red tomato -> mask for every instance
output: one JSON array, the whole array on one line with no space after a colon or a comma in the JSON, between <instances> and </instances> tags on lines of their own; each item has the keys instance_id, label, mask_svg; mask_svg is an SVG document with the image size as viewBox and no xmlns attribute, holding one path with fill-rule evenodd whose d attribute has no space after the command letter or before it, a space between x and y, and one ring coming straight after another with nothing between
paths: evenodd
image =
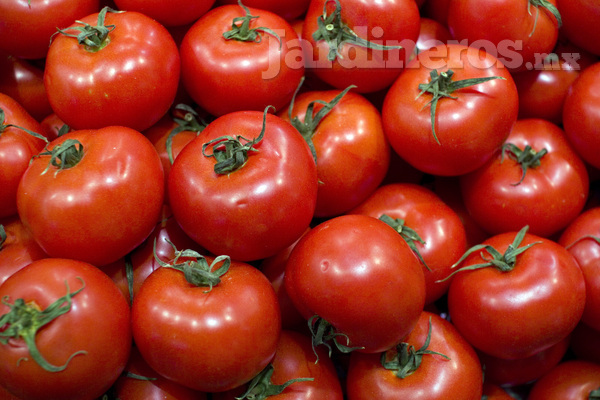
<instances>
[{"instance_id":1,"label":"red tomato","mask_svg":"<svg viewBox=\"0 0 600 400\"><path fill-rule=\"evenodd\" d=\"M420 31L418 39L416 43L415 51L419 52L427 50L438 45L447 43L453 38L446 26L434 19L422 17L420 20Z\"/></svg>"},{"instance_id":2,"label":"red tomato","mask_svg":"<svg viewBox=\"0 0 600 400\"><path fill-rule=\"evenodd\" d=\"M516 231L528 224L532 234L549 237L567 226L582 210L588 198L589 192L589 178L585 165L567 141L562 129L546 120L538 119L517 120L501 151L480 168L471 173L463 175L460 180L460 186L466 208L478 224L491 235L509 231Z\"/></svg>"},{"instance_id":3,"label":"red tomato","mask_svg":"<svg viewBox=\"0 0 600 400\"><path fill-rule=\"evenodd\" d=\"M426 295L425 304L431 304L445 294L450 283L449 281L438 282L450 273L452 264L458 260L467 249L467 241L465 229L458 215L436 195L428 189L420 185L397 183L379 187L367 200L349 212L349 214L361 214L379 218L386 214L393 221L400 224L394 227L405 240L410 243L421 257L426 286Z\"/></svg>"},{"instance_id":4,"label":"red tomato","mask_svg":"<svg viewBox=\"0 0 600 400\"><path fill-rule=\"evenodd\" d=\"M600 238L600 208L596 207L586 211L578 216L562 233L557 242L566 247L575 258L583 272L586 284L586 303L584 313L582 317L582 322L599 331L600 331L600 244L597 239Z\"/></svg>"},{"instance_id":5,"label":"red tomato","mask_svg":"<svg viewBox=\"0 0 600 400\"><path fill-rule=\"evenodd\" d=\"M154 19L166 27L186 25L194 22L208 11L216 0L187 1L183 0L177 1L139 0L113 0L120 10L135 11L141 13Z\"/></svg>"},{"instance_id":6,"label":"red tomato","mask_svg":"<svg viewBox=\"0 0 600 400\"><path fill-rule=\"evenodd\" d=\"M78 259L99 266L113 262L131 251L145 240L153 230L161 211L164 197L164 177L161 162L152 144L140 133L127 127L107 127L102 129L72 131L52 141L48 146L50 151L64 150L67 157L63 161L45 153L35 158L21 179L17 195L18 211L23 222L38 243L50 256Z\"/></svg>"},{"instance_id":7,"label":"red tomato","mask_svg":"<svg viewBox=\"0 0 600 400\"><path fill-rule=\"evenodd\" d=\"M483 264L481 268L460 271L453 278L448 291L448 308L453 323L469 343L482 352L502 359L513 359L529 357L556 344L570 334L580 320L585 304L585 283L583 275L573 256L563 247L555 242L526 232L525 228L518 232L508 232L491 237L480 246L472 248L471 253L465 253L466 258L459 265L461 269ZM491 257L498 267L492 267Z\"/></svg>"},{"instance_id":8,"label":"red tomato","mask_svg":"<svg viewBox=\"0 0 600 400\"><path fill-rule=\"evenodd\" d=\"M261 111L267 106L272 105L277 110L281 109L289 103L304 73L304 65L295 59L294 46L298 46L298 37L289 23L283 17L265 10L253 8L246 9L237 5L225 5L213 9L200 18L187 32L180 46L184 87L196 103L203 109L215 116L220 116L230 112L250 110ZM229 38L234 26L238 27L239 32Z\"/></svg>"},{"instance_id":9,"label":"red tomato","mask_svg":"<svg viewBox=\"0 0 600 400\"><path fill-rule=\"evenodd\" d=\"M182 271L168 266L156 269L144 282L134 300L132 308L132 323L134 340L145 361L155 370L166 378L193 389L208 392L226 391L248 382L269 364L274 356L281 328L281 319L276 295L268 279L256 268L242 262L231 262L229 268L211 288L190 283ZM228 259L222 262L205 260L205 271L223 273L224 263L229 263ZM200 268L198 259L187 259L188 266L194 269Z\"/></svg>"},{"instance_id":10,"label":"red tomato","mask_svg":"<svg viewBox=\"0 0 600 400\"><path fill-rule=\"evenodd\" d=\"M11 217L5 218L0 220L0 284L2 284L6 279L17 271L23 268L35 260L48 257L47 254L40 248L31 235L25 228L18 216L16 215Z\"/></svg>"},{"instance_id":11,"label":"red tomato","mask_svg":"<svg viewBox=\"0 0 600 400\"><path fill-rule=\"evenodd\" d=\"M159 399L164 400L207 400L207 394L202 392L196 391L171 381L165 378L149 367L140 354L135 345L131 352L130 357L125 368L126 373L121 375L114 384L109 393L115 396L116 399L139 400Z\"/></svg>"},{"instance_id":12,"label":"red tomato","mask_svg":"<svg viewBox=\"0 0 600 400\"><path fill-rule=\"evenodd\" d=\"M593 399L592 392L597 396L600 395L600 364L597 364L584 361L573 360L561 363L537 381L533 386L528 398L528 400L574 400Z\"/></svg>"},{"instance_id":13,"label":"red tomato","mask_svg":"<svg viewBox=\"0 0 600 400\"><path fill-rule=\"evenodd\" d=\"M51 113L51 114L45 117L40 123L43 131L42 133L47 139L51 141L55 139L59 136L71 130L55 113Z\"/></svg>"},{"instance_id":14,"label":"red tomato","mask_svg":"<svg viewBox=\"0 0 600 400\"><path fill-rule=\"evenodd\" d=\"M466 41L468 45L480 47L495 55L511 70L520 70L531 69L533 65L540 61L540 55L548 54L553 50L558 38L558 30L561 24L560 14L556 8L556 0L550 0L542 2L519 0L450 0L448 8L447 23L450 31L454 38L460 41Z\"/></svg>"},{"instance_id":15,"label":"red tomato","mask_svg":"<svg viewBox=\"0 0 600 400\"><path fill-rule=\"evenodd\" d=\"M187 234L212 254L227 254L233 259L246 261L266 258L294 243L308 227L314 214L317 192L317 170L308 146L300 134L288 123L275 115L253 111L242 111L225 115L210 123L204 131L184 148L175 160L169 175L168 186L169 201L176 219ZM215 172L222 164L219 159L227 154L221 148L240 145L248 147L247 160L238 165L239 169Z\"/></svg>"},{"instance_id":16,"label":"red tomato","mask_svg":"<svg viewBox=\"0 0 600 400\"><path fill-rule=\"evenodd\" d=\"M131 348L130 306L111 280L94 266L83 262L65 259L48 258L35 261L8 278L0 287L0 297L5 300L0 307L2 331L0 335L7 343L0 345L0 385L22 399L94 399L102 395L116 380L125 367ZM39 329L18 329L17 320L26 325L31 324ZM14 313L18 310L24 314L13 321L9 313ZM35 340L34 345L26 345L27 340Z\"/></svg>"},{"instance_id":17,"label":"red tomato","mask_svg":"<svg viewBox=\"0 0 600 400\"><path fill-rule=\"evenodd\" d=\"M400 399L423 400L451 399L470 400L481 400L483 377L481 366L474 350L450 323L439 316L425 311L421 315L415 328L398 346L382 354L374 354L352 353L348 370L347 385L348 400L369 400L373 399L384 400Z\"/></svg>"},{"instance_id":18,"label":"red tomato","mask_svg":"<svg viewBox=\"0 0 600 400\"><path fill-rule=\"evenodd\" d=\"M278 115L287 121L291 119L296 127L314 147L316 158L319 181L315 217L329 217L342 214L364 201L380 184L388 171L391 151L384 132L380 113L367 99L360 95L352 92L344 93L338 90L316 91L311 90L300 94L295 98L292 110L280 111ZM327 109L331 109L320 121L317 113L323 113ZM333 107L324 108L320 102L330 103ZM336 99L340 94L344 96L336 103ZM310 109L313 113L307 118Z\"/></svg>"},{"instance_id":19,"label":"red tomato","mask_svg":"<svg viewBox=\"0 0 600 400\"><path fill-rule=\"evenodd\" d=\"M56 33L57 28L63 28L74 21L99 10L99 0L60 0L56 1L34 0L20 0L0 3L0 13L3 22L0 26L0 49L11 55L28 59L42 59L46 57L51 36Z\"/></svg>"},{"instance_id":20,"label":"red tomato","mask_svg":"<svg viewBox=\"0 0 600 400\"><path fill-rule=\"evenodd\" d=\"M498 385L485 381L484 380L483 389L483 395L482 399L489 400L514 400L515 398L510 395L505 389Z\"/></svg>"},{"instance_id":21,"label":"red tomato","mask_svg":"<svg viewBox=\"0 0 600 400\"><path fill-rule=\"evenodd\" d=\"M419 261L407 244L390 226L375 218L363 215L345 215L330 219L318 225L301 238L292 251L288 260L284 280L284 285L295 306L307 320L316 315L329 324L335 332L345 336L337 336L337 344L352 347L360 347L359 351L373 353L387 350L396 344L413 329L424 306L425 294L425 281Z\"/></svg>"},{"instance_id":22,"label":"red tomato","mask_svg":"<svg viewBox=\"0 0 600 400\"><path fill-rule=\"evenodd\" d=\"M597 128L600 123L600 62L598 62L583 70L570 87L564 102L562 119L565 132L568 139L581 157L585 161L596 168L600 168L600 159L597 154L600 150L600 137L597 133Z\"/></svg>"},{"instance_id":23,"label":"red tomato","mask_svg":"<svg viewBox=\"0 0 600 400\"><path fill-rule=\"evenodd\" d=\"M411 165L420 170L433 175L456 176L472 171L485 163L502 144L509 134L518 114L518 98L514 81L509 73L494 56L479 49L456 44L442 45L420 53L411 62L386 94L382 112L384 130L394 150ZM464 79L492 79L476 85L460 88ZM433 94L437 89L456 98L441 96L437 102Z\"/></svg>"},{"instance_id":24,"label":"red tomato","mask_svg":"<svg viewBox=\"0 0 600 400\"><path fill-rule=\"evenodd\" d=\"M253 395L259 397L263 390L279 391L272 386L283 385L293 380L300 379L283 388L280 393L267 396L269 400L343 400L342 390L334 363L328 358L324 348L315 349L318 353L319 357L316 363L317 357L313 351L310 337L298 332L282 330L276 352L270 367L271 379L266 382L267 386L263 388L259 383L246 399ZM249 385L244 385L231 391L213 394L213 400L232 400L240 398L249 389Z\"/></svg>"},{"instance_id":25,"label":"red tomato","mask_svg":"<svg viewBox=\"0 0 600 400\"><path fill-rule=\"evenodd\" d=\"M19 182L29 164L32 157L42 150L45 144L43 140L37 138L26 131L27 130L42 135L42 129L39 123L17 102L9 96L0 93L0 188L0 218L17 214L16 194Z\"/></svg>"},{"instance_id":26,"label":"red tomato","mask_svg":"<svg viewBox=\"0 0 600 400\"><path fill-rule=\"evenodd\" d=\"M598 26L600 23L600 10L597 3L593 0L557 0L556 3L562 17L563 23L561 31L572 43L596 55L600 55L600 43L598 40Z\"/></svg>"},{"instance_id":27,"label":"red tomato","mask_svg":"<svg viewBox=\"0 0 600 400\"><path fill-rule=\"evenodd\" d=\"M375 2L366 2L359 0L312 0L305 16L302 34L305 62L310 71L323 81L336 88L342 90L352 84L357 86L356 91L363 93L375 92L389 87L402 71L406 61L412 53L419 35L420 21L418 6L414 0L387 0ZM381 46L388 46L388 49L372 48L365 41ZM392 46L402 46L401 50Z\"/></svg>"},{"instance_id":28,"label":"red tomato","mask_svg":"<svg viewBox=\"0 0 600 400\"><path fill-rule=\"evenodd\" d=\"M44 73L44 82L50 103L55 113L73 129L94 129L115 125L125 126L142 131L157 122L168 110L174 100L179 82L180 58L176 44L166 28L146 15L131 11L118 13L107 12L105 7L101 12L86 16L54 37L48 51ZM96 39L99 45L80 44L75 37L84 26L103 26L108 32Z\"/></svg>"},{"instance_id":29,"label":"red tomato","mask_svg":"<svg viewBox=\"0 0 600 400\"><path fill-rule=\"evenodd\" d=\"M246 0L242 3L248 7L266 10L272 12L281 16L287 20L290 21L294 19L302 17L306 12L309 6L310 0L289 0L285 1L275 0ZM217 0L217 4L221 5L226 4L237 4L239 0Z\"/></svg>"}]
</instances>

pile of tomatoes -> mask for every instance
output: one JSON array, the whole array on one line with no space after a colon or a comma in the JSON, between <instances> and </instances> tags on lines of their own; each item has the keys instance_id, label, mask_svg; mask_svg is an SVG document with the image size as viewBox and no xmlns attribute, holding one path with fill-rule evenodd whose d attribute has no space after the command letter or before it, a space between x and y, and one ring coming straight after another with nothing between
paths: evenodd
<instances>
[{"instance_id":1,"label":"pile of tomatoes","mask_svg":"<svg viewBox=\"0 0 600 400\"><path fill-rule=\"evenodd\" d=\"M600 6L591 0L287 0L142 1L138 0L18 0L0 6L0 399L303 399L307 400L436 399L600 399L600 94Z\"/></svg>"}]
</instances>

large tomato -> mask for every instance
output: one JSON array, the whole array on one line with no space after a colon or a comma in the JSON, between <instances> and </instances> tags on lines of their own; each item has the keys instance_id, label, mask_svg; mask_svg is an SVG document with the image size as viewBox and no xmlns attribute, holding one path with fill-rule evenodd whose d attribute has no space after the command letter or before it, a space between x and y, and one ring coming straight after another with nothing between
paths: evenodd
<instances>
[{"instance_id":1,"label":"large tomato","mask_svg":"<svg viewBox=\"0 0 600 400\"><path fill-rule=\"evenodd\" d=\"M382 113L385 132L394 150L411 165L429 174L447 176L457 176L474 170L484 164L504 142L517 118L518 112L518 97L516 87L510 74L493 55L477 48L456 44L437 46L429 50L421 52L411 62L390 88L385 97Z\"/></svg>"},{"instance_id":2,"label":"large tomato","mask_svg":"<svg viewBox=\"0 0 600 400\"><path fill-rule=\"evenodd\" d=\"M533 386L529 394L528 400L569 400L592 399L600 397L600 364L577 360L569 360L561 363L537 381Z\"/></svg>"},{"instance_id":3,"label":"large tomato","mask_svg":"<svg viewBox=\"0 0 600 400\"><path fill-rule=\"evenodd\" d=\"M321 80L334 87L341 90L352 84L357 86L355 90L362 93L375 92L389 87L402 71L414 48L419 35L420 25L419 11L415 0L386 0L375 2L366 2L359 0L312 0L304 18L302 34L305 63L310 71Z\"/></svg>"},{"instance_id":4,"label":"large tomato","mask_svg":"<svg viewBox=\"0 0 600 400\"><path fill-rule=\"evenodd\" d=\"M279 110L286 106L291 99L304 73L304 64L294 60L295 54L293 50L298 44L298 36L290 24L283 17L266 10L236 5L224 5L213 9L204 15L187 30L180 47L183 84L190 96L204 109L214 116L220 116L233 111L261 110L270 105Z\"/></svg>"},{"instance_id":5,"label":"large tomato","mask_svg":"<svg viewBox=\"0 0 600 400\"><path fill-rule=\"evenodd\" d=\"M311 323L313 331L324 334L315 336L315 344L332 336L335 344L370 353L385 351L395 345L413 329L424 306L425 294L425 282L420 262L408 245L393 228L378 219L364 215L343 215L328 220L318 225L301 238L292 251L288 260L284 280L285 288L297 309Z\"/></svg>"},{"instance_id":6,"label":"large tomato","mask_svg":"<svg viewBox=\"0 0 600 400\"><path fill-rule=\"evenodd\" d=\"M495 357L507 359L525 358L554 345L568 336L579 322L585 306L585 283L583 274L573 256L562 246L551 240L527 233L526 227L518 232L507 232L492 237L467 252L451 282L448 293L448 308L452 322L466 339L477 349Z\"/></svg>"},{"instance_id":7,"label":"large tomato","mask_svg":"<svg viewBox=\"0 0 600 400\"><path fill-rule=\"evenodd\" d=\"M231 262L228 257L208 260L197 253L191 257L176 257L173 262L156 269L144 282L134 300L132 308L132 323L134 340L141 354L150 367L166 378L193 389L208 392L214 392L230 390L249 381L267 366L274 356L281 329L281 320L276 294L267 278L254 267L242 262ZM208 275L210 279L205 280L198 279Z\"/></svg>"},{"instance_id":8,"label":"large tomato","mask_svg":"<svg viewBox=\"0 0 600 400\"><path fill-rule=\"evenodd\" d=\"M300 237L311 222L315 208L317 192L317 170L308 145L297 131L288 122L266 112L243 111L226 114L210 123L206 129L186 146L176 158L169 175L168 184L169 203L176 219L188 235L213 254L226 254L236 260L249 261L268 257L290 245Z\"/></svg>"},{"instance_id":9,"label":"large tomato","mask_svg":"<svg viewBox=\"0 0 600 400\"><path fill-rule=\"evenodd\" d=\"M161 162L155 148L141 133L126 127L106 127L98 130L79 130L70 132L52 141L47 147L47 151L34 158L21 180L17 195L18 211L22 221L38 243L50 256L79 259L100 266L117 260L142 243L152 231L160 214L164 197L164 178Z\"/></svg>"},{"instance_id":10,"label":"large tomato","mask_svg":"<svg viewBox=\"0 0 600 400\"><path fill-rule=\"evenodd\" d=\"M102 395L116 380L125 367L131 348L131 331L129 306L125 298L111 280L97 268L87 263L66 259L47 258L35 261L8 278L0 287L0 297L4 300L0 307L0 364L0 384L21 399L54 399L58 400L77 399L93 399Z\"/></svg>"},{"instance_id":11,"label":"large tomato","mask_svg":"<svg viewBox=\"0 0 600 400\"><path fill-rule=\"evenodd\" d=\"M592 53L600 56L600 41L597 40L598 25L600 24L600 8L595 0L557 0L556 3L562 17L563 25L561 32L567 39L576 45Z\"/></svg>"},{"instance_id":12,"label":"large tomato","mask_svg":"<svg viewBox=\"0 0 600 400\"><path fill-rule=\"evenodd\" d=\"M348 369L347 384L348 400L393 400L397 399L428 400L456 399L465 400L481 400L483 377L481 366L476 353L469 343L463 338L452 324L435 314L423 311L414 330L394 348L381 354L352 353Z\"/></svg>"},{"instance_id":13,"label":"large tomato","mask_svg":"<svg viewBox=\"0 0 600 400\"><path fill-rule=\"evenodd\" d=\"M567 226L582 210L588 198L589 190L589 179L587 170L585 165L566 139L562 129L548 121L540 119L526 119L517 121L501 150L484 165L471 173L463 175L460 180L460 187L466 208L478 224L490 234L497 234L509 231L516 231L528 224L531 233L546 237L550 236Z\"/></svg>"},{"instance_id":14,"label":"large tomato","mask_svg":"<svg viewBox=\"0 0 600 400\"><path fill-rule=\"evenodd\" d=\"M179 53L174 40L165 27L146 15L131 11L115 13L104 8L100 12L88 15L56 35L52 40L45 63L44 81L49 101L55 113L73 129L92 129L115 125L125 126L141 131L155 123L167 112L175 97L179 83L180 65ZM88 35L85 41L79 40L81 35Z\"/></svg>"}]
</instances>

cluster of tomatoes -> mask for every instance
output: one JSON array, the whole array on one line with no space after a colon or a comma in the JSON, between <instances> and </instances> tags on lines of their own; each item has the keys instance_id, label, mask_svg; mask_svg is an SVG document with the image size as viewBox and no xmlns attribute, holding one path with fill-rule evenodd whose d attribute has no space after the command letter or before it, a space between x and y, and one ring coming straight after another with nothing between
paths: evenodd
<instances>
[{"instance_id":1,"label":"cluster of tomatoes","mask_svg":"<svg viewBox=\"0 0 600 400\"><path fill-rule=\"evenodd\" d=\"M0 399L251 399L358 400L385 399L541 399L600 399L600 206L597 187L600 165L600 6L591 0L287 0L142 1L138 0L18 0L0 6Z\"/></svg>"}]
</instances>

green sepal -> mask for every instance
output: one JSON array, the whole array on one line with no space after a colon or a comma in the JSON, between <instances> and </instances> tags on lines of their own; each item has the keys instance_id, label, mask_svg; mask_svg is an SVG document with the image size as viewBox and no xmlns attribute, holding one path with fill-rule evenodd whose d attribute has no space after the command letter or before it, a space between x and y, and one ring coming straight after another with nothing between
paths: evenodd
<instances>
[{"instance_id":1,"label":"green sepal","mask_svg":"<svg viewBox=\"0 0 600 400\"><path fill-rule=\"evenodd\" d=\"M289 380L283 384L279 385L273 384L271 380L274 370L273 364L269 364L256 376L251 380L245 393L240 396L235 398L237 400L264 400L271 396L275 396L280 394L289 386L297 382L308 381L314 381L314 378L297 378Z\"/></svg>"},{"instance_id":2,"label":"green sepal","mask_svg":"<svg viewBox=\"0 0 600 400\"><path fill-rule=\"evenodd\" d=\"M365 349L361 346L355 347L350 347L349 344L350 340L347 335L336 331L335 327L325 320L317 315L314 315L308 319L308 326L312 336L312 348L316 358L315 364L319 362L319 357L315 347L323 344L328 350L329 357L332 357L332 348L329 342L333 342L338 350L343 353L349 353L355 350ZM346 345L341 344L336 339L343 336L346 340Z\"/></svg>"},{"instance_id":3,"label":"green sepal","mask_svg":"<svg viewBox=\"0 0 600 400\"><path fill-rule=\"evenodd\" d=\"M241 0L238 0L238 5L244 9L245 13L244 17L238 17L233 19L231 30L223 33L223 37L227 40L234 40L259 43L262 41L262 33L267 33L275 37L279 43L279 51L282 47L282 41L279 35L272 29L265 27L250 28L251 21L260 17L251 15L250 11L246 6L242 4Z\"/></svg>"}]
</instances>

